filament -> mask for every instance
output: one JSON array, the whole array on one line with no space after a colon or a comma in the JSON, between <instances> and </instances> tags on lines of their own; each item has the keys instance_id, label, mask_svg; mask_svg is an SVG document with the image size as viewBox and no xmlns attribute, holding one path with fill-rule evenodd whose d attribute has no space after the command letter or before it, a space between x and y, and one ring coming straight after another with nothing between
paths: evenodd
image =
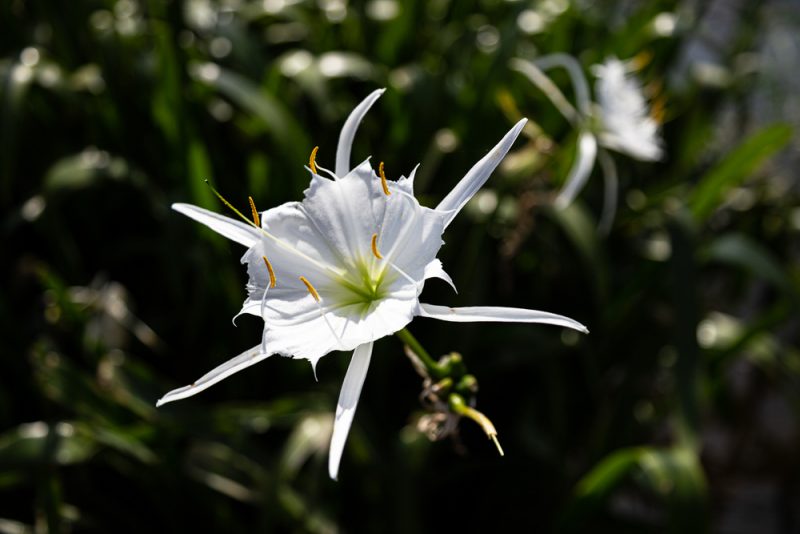
<instances>
[{"instance_id":1,"label":"filament","mask_svg":"<svg viewBox=\"0 0 800 534\"><path fill-rule=\"evenodd\" d=\"M322 263L310 257L299 250L270 233L263 228L256 225L240 211L223 197L206 179L206 184L210 187L215 196L227 207L233 211L238 217L248 224L253 227L266 237L272 240L281 247L302 258L322 270L329 271L341 276L343 274L342 271Z\"/></svg>"}]
</instances>

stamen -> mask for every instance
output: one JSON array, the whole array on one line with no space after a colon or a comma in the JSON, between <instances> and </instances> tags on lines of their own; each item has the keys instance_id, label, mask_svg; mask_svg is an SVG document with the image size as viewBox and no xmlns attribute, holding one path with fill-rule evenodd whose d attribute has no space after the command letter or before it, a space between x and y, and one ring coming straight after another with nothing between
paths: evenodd
<instances>
[{"instance_id":1,"label":"stamen","mask_svg":"<svg viewBox=\"0 0 800 534\"><path fill-rule=\"evenodd\" d=\"M262 332L261 352L266 354L267 352L266 336L267 332L266 323L265 311L266 305L266 297L270 287L269 285L265 287L263 292L260 307L260 315L262 319L265 323L265 327Z\"/></svg>"},{"instance_id":2,"label":"stamen","mask_svg":"<svg viewBox=\"0 0 800 534\"><path fill-rule=\"evenodd\" d=\"M317 168L315 162L317 153L319 149L319 146L315 146L311 153L309 160L309 166L313 173L317 175Z\"/></svg>"},{"instance_id":3,"label":"stamen","mask_svg":"<svg viewBox=\"0 0 800 534\"><path fill-rule=\"evenodd\" d=\"M371 245L372 251L376 258L379 259L383 259L383 257L380 253L377 247L377 244L378 234L376 233L372 235Z\"/></svg>"},{"instance_id":4,"label":"stamen","mask_svg":"<svg viewBox=\"0 0 800 534\"><path fill-rule=\"evenodd\" d=\"M413 284L414 284L418 283L404 271L391 261L387 261L388 265L394 269L402 276L408 281Z\"/></svg>"},{"instance_id":5,"label":"stamen","mask_svg":"<svg viewBox=\"0 0 800 534\"><path fill-rule=\"evenodd\" d=\"M223 204L234 212L238 216L245 221L254 226L256 226L235 207L229 202L210 184L208 180L205 180L205 183L210 187L212 191Z\"/></svg>"},{"instance_id":6,"label":"stamen","mask_svg":"<svg viewBox=\"0 0 800 534\"><path fill-rule=\"evenodd\" d=\"M269 276L270 282L269 287L273 289L276 285L276 279L273 268L266 256L261 256L267 268Z\"/></svg>"},{"instance_id":7,"label":"stamen","mask_svg":"<svg viewBox=\"0 0 800 534\"><path fill-rule=\"evenodd\" d=\"M262 227L258 226L251 220L229 202L210 184L208 180L204 181L210 188L215 195L222 203L236 214L240 219L260 232L264 236L272 240L280 247L300 257L321 269L329 271L341 276L343 272L330 266L316 260L303 253L281 239L272 234Z\"/></svg>"},{"instance_id":8,"label":"stamen","mask_svg":"<svg viewBox=\"0 0 800 534\"><path fill-rule=\"evenodd\" d=\"M253 220L256 226L261 227L259 215L254 202L253 198L249 195L248 198L251 209Z\"/></svg>"},{"instance_id":9,"label":"stamen","mask_svg":"<svg viewBox=\"0 0 800 534\"><path fill-rule=\"evenodd\" d=\"M389 189L387 181L384 170L384 162L380 162L379 167L379 175L381 180L381 184L384 192L388 197L391 193Z\"/></svg>"},{"instance_id":10,"label":"stamen","mask_svg":"<svg viewBox=\"0 0 800 534\"><path fill-rule=\"evenodd\" d=\"M318 302L320 302L320 297L317 291L314 287L304 276L300 276L299 279L304 283L307 288L307 289L314 299Z\"/></svg>"},{"instance_id":11,"label":"stamen","mask_svg":"<svg viewBox=\"0 0 800 534\"><path fill-rule=\"evenodd\" d=\"M323 320L331 333L338 342L340 349L344 350L344 345L341 338L337 333L333 326L328 319L320 303L320 297L314 286L303 276L298 277L305 285L309 292L315 300L320 316Z\"/></svg>"}]
</instances>

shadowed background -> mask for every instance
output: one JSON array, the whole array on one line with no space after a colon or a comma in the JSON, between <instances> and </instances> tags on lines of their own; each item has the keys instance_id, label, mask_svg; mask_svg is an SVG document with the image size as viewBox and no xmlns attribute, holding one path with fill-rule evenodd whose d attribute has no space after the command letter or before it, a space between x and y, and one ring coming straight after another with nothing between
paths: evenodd
<instances>
[{"instance_id":1,"label":"shadowed background","mask_svg":"<svg viewBox=\"0 0 800 534\"><path fill-rule=\"evenodd\" d=\"M797 184L800 65L800 7L789 1L484 1L86 0L67 2L10 0L0 3L0 333L0 532L286 531L293 532L414 532L457 529L580 532L797 532L800 528L799 383L800 195ZM223 213L205 178L241 209L251 194L261 210L301 197L310 177L303 167L316 144L319 164L332 168L339 129L352 107L377 87L388 87L358 131L351 159L383 161L392 180L421 163L416 182L421 203L433 207L522 115L531 120L504 163L448 230L440 257L459 290L458 296L436 280L426 284L425 301L457 305L504 305L542 309L574 317L591 328L589 337L547 326L445 324L417 318L409 327L433 355L459 351L479 381L478 408L494 421L507 455L501 459L475 424L462 420L459 439L432 443L417 430L421 381L395 338L378 341L337 483L328 480L326 463L332 416L349 355L335 352L319 362L317 383L307 362L274 357L194 397L156 410L153 403L168 390L191 381L260 340L260 321L250 316L230 324L245 295L242 249L169 209L171 202L190 202ZM611 55L635 59L648 98L664 104L665 160L651 165L615 155L620 174L620 211L608 237L594 230L602 207L602 177L596 171L575 205L560 213L548 207L574 159L576 134L541 93L506 65L512 57L534 58L554 51L574 54L586 70ZM553 71L553 80L572 98L567 76Z\"/></svg>"}]
</instances>

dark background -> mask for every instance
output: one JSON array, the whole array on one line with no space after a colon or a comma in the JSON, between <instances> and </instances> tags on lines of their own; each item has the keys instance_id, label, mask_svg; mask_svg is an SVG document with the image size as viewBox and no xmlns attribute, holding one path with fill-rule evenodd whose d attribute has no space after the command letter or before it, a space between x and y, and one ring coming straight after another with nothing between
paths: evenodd
<instances>
[{"instance_id":1,"label":"dark background","mask_svg":"<svg viewBox=\"0 0 800 534\"><path fill-rule=\"evenodd\" d=\"M553 531L566 532L800 532L800 375L798 145L791 128L800 124L800 6L790 1L414 1L307 1L3 0L0 4L0 329L0 532L286 531L291 532ZM241 248L168 209L171 202L189 202L224 212L203 181L207 178L242 209L251 194L262 210L300 197L309 177L303 167L313 146L320 145L319 163L332 168L339 128L354 105L377 87L388 87L355 138L353 161L372 155L395 178L421 163L416 183L422 204L434 206L521 115L531 121L505 162L447 232L440 256L460 291L457 296L435 280L425 288L426 302L522 306L566 314L590 326L589 337L546 326L440 323L418 318L409 327L433 355L458 350L479 381L478 408L494 421L507 455L501 459L475 423L461 421L459 439L431 443L418 430L420 381L395 338L378 341L337 484L327 478L327 451L333 411L349 356L336 352L321 360L316 383L308 362L273 357L193 398L155 410L154 400L256 343L261 322L249 316L230 324L245 295ZM594 230L602 207L602 177L597 170L574 206L560 213L548 206L574 158L576 133L537 89L507 66L510 57L533 58L553 51L574 54L586 70L611 55L636 59L647 97L665 102L666 158L653 165L614 155L620 172L620 210L608 237ZM571 99L567 76L554 71L553 79Z\"/></svg>"}]
</instances>

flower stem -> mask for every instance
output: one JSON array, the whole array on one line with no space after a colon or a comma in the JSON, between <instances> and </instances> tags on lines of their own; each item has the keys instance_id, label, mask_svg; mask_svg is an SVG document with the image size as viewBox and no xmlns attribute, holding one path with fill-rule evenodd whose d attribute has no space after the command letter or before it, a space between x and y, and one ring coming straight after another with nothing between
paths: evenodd
<instances>
[{"instance_id":1,"label":"flower stem","mask_svg":"<svg viewBox=\"0 0 800 534\"><path fill-rule=\"evenodd\" d=\"M456 413L469 418L479 424L484 432L493 442L497 449L500 456L504 456L504 452L497 438L497 432L491 420L482 413L475 409L467 405L463 397L456 393L451 393L448 399L450 409Z\"/></svg>"},{"instance_id":2,"label":"flower stem","mask_svg":"<svg viewBox=\"0 0 800 534\"><path fill-rule=\"evenodd\" d=\"M433 377L437 378L445 377L446 373L442 366L437 363L417 340L408 330L404 328L396 332L395 335L413 351L429 372Z\"/></svg>"}]
</instances>

